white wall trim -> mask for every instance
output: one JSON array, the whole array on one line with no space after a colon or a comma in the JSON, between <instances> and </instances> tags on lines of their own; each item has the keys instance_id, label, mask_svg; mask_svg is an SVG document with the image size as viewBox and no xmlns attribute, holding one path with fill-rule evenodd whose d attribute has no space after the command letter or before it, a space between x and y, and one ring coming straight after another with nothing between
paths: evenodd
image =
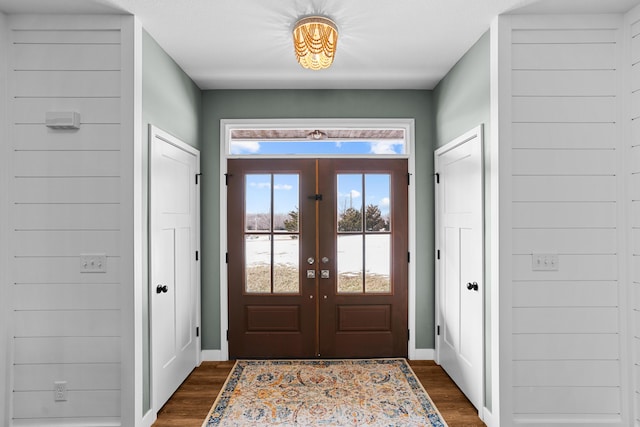
<instances>
[{"instance_id":1,"label":"white wall trim","mask_svg":"<svg viewBox=\"0 0 640 427\"><path fill-rule=\"evenodd\" d=\"M122 288L121 311L122 320L121 341L122 349L121 372L121 425L139 426L142 416L142 294L146 288L143 282L143 264L142 255L145 221L143 217L142 166L142 62L141 51L142 27L133 16L120 16L121 42L121 174L122 232L121 261L122 269L121 284Z\"/></svg>"},{"instance_id":2,"label":"white wall trim","mask_svg":"<svg viewBox=\"0 0 640 427\"><path fill-rule=\"evenodd\" d=\"M8 217L9 201L8 197L9 183L9 144L8 131L9 123L7 106L8 102L7 84L9 45L7 18L4 13L0 13L0 55L2 67L0 71L0 140L5 142L0 145L0 326L0 424L9 426L9 398L11 394L11 383L8 379L11 363L11 341L9 337L9 324L11 305L9 292L10 288L8 281L8 249L9 235Z\"/></svg>"},{"instance_id":3,"label":"white wall trim","mask_svg":"<svg viewBox=\"0 0 640 427\"><path fill-rule=\"evenodd\" d=\"M153 424L157 419L157 413L152 409L151 409L145 414L143 414L142 418L138 424L139 427L151 427Z\"/></svg>"},{"instance_id":4,"label":"white wall trim","mask_svg":"<svg viewBox=\"0 0 640 427\"><path fill-rule=\"evenodd\" d=\"M511 319L511 222L511 145L510 141L511 113L510 107L511 103L511 16L500 16L492 21L490 55L491 127L489 147L490 152L491 214L490 223L492 292L491 293L491 337L492 359L491 363L492 405L491 410L495 423L508 425L512 419L511 376L511 322L500 319Z\"/></svg>"},{"instance_id":5,"label":"white wall trim","mask_svg":"<svg viewBox=\"0 0 640 427\"><path fill-rule=\"evenodd\" d=\"M228 354L224 355L222 351L223 350L202 350L201 353L201 359L203 362L208 361L224 361L228 360Z\"/></svg>"},{"instance_id":6,"label":"white wall trim","mask_svg":"<svg viewBox=\"0 0 640 427\"><path fill-rule=\"evenodd\" d=\"M413 354L414 355L409 357L410 360L431 360L435 361L435 357L436 353L435 349L415 349Z\"/></svg>"},{"instance_id":7,"label":"white wall trim","mask_svg":"<svg viewBox=\"0 0 640 427\"><path fill-rule=\"evenodd\" d=\"M483 407L481 411L481 418L483 422L488 426L486 427L499 427L500 425L498 420L488 408L484 407Z\"/></svg>"},{"instance_id":8,"label":"white wall trim","mask_svg":"<svg viewBox=\"0 0 640 427\"><path fill-rule=\"evenodd\" d=\"M401 127L405 129L408 141L408 168L412 177L408 192L409 225L408 230L409 252L416 255L416 197L415 174L415 119L399 119L220 119L220 222L219 226L220 244L220 334L221 340L220 349L222 360L228 360L228 343L226 339L226 332L228 328L227 283L227 267L224 255L227 251L227 205L226 186L223 177L227 170L227 159L233 157L228 154L228 144L231 128L246 127L274 128L291 127L308 127L315 128L338 127L359 127L374 128ZM415 338L417 329L415 308L416 282L416 262L411 262L409 266L408 313L408 324L410 331L410 338L408 344L408 355L410 359L418 359ZM311 156L318 159L324 156ZM382 158L382 155L374 158ZM293 156L297 158L304 156Z\"/></svg>"}]
</instances>

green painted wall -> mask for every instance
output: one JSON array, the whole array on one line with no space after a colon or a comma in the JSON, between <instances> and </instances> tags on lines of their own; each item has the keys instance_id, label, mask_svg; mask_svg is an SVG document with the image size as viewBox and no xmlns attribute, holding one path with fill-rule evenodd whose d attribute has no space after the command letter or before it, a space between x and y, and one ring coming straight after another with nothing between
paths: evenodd
<instances>
[{"instance_id":1,"label":"green painted wall","mask_svg":"<svg viewBox=\"0 0 640 427\"><path fill-rule=\"evenodd\" d=\"M201 137L200 117L202 106L202 92L195 84L155 41L147 32L143 30L142 41L142 109L143 131L143 201L144 216L148 218L148 180L148 124L152 124L180 139L189 145L199 148ZM150 410L150 377L148 292L143 292L143 412ZM148 266L148 247L143 247L143 254L144 263ZM146 269L143 273L143 283L147 283L148 275Z\"/></svg>"},{"instance_id":2,"label":"green painted wall","mask_svg":"<svg viewBox=\"0 0 640 427\"><path fill-rule=\"evenodd\" d=\"M417 265L416 312L418 330L414 331L418 348L434 348L434 275L433 254L433 138L434 130L431 91L409 90L212 90L203 92L203 136L201 152L201 167L204 172L202 191L202 242L203 258L202 283L202 349L220 349L219 276L220 245L219 236L220 135L220 119L307 118L415 118L416 143L417 227L417 254L412 258Z\"/></svg>"},{"instance_id":3,"label":"green painted wall","mask_svg":"<svg viewBox=\"0 0 640 427\"><path fill-rule=\"evenodd\" d=\"M459 136L479 125L484 123L484 145L488 148L490 132L490 34L488 30L467 52L449 72L434 89L433 96L435 116L435 148L442 146ZM492 406L491 397L491 324L490 307L492 284L490 270L490 255L489 224L491 200L490 185L491 168L489 150L484 149L485 179L485 302L485 405L490 411Z\"/></svg>"}]
</instances>

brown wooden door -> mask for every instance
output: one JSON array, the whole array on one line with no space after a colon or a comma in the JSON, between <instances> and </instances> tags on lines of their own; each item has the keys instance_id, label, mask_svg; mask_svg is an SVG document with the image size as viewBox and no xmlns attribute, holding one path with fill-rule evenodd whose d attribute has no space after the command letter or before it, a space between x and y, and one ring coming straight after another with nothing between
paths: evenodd
<instances>
[{"instance_id":1,"label":"brown wooden door","mask_svg":"<svg viewBox=\"0 0 640 427\"><path fill-rule=\"evenodd\" d=\"M228 164L228 228L229 358L270 357L297 358L324 357L405 357L407 353L408 330L407 311L408 250L407 235L407 161L403 159L229 159Z\"/></svg>"}]
</instances>

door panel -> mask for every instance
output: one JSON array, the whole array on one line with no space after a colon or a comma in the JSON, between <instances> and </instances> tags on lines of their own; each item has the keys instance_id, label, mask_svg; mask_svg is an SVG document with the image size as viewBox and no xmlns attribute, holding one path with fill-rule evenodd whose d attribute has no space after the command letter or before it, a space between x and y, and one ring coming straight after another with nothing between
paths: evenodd
<instances>
[{"instance_id":1,"label":"door panel","mask_svg":"<svg viewBox=\"0 0 640 427\"><path fill-rule=\"evenodd\" d=\"M365 160L297 159L293 160L233 159L228 161L229 328L229 352L231 358L248 357L364 357L407 356L407 160Z\"/></svg>"},{"instance_id":2,"label":"door panel","mask_svg":"<svg viewBox=\"0 0 640 427\"><path fill-rule=\"evenodd\" d=\"M438 321L441 331L436 343L438 361L474 405L481 409L483 402L483 307L484 302L483 269L483 249L482 148L481 135L475 132L466 135L436 151L435 163L439 178L436 185L436 245L441 254L437 269Z\"/></svg>"},{"instance_id":3,"label":"door panel","mask_svg":"<svg viewBox=\"0 0 640 427\"><path fill-rule=\"evenodd\" d=\"M320 268L338 273L319 282L320 357L406 357L408 336L407 301L408 248L407 243L408 205L407 160L370 159L356 161L352 159L325 159L322 163L319 187L324 199L319 205L319 256L330 260Z\"/></svg>"},{"instance_id":4,"label":"door panel","mask_svg":"<svg viewBox=\"0 0 640 427\"><path fill-rule=\"evenodd\" d=\"M159 410L198 363L199 343L197 338L199 273L195 254L198 249L199 198L194 178L199 171L199 152L153 126L150 130L151 137L150 146L150 285L149 293L151 316L152 397L154 409Z\"/></svg>"},{"instance_id":5,"label":"door panel","mask_svg":"<svg viewBox=\"0 0 640 427\"><path fill-rule=\"evenodd\" d=\"M246 357L313 357L315 353L315 280L306 278L307 257L315 257L315 241L302 237L315 235L315 201L305 197L315 193L315 162L309 159L295 160L252 160L228 160L228 244L229 262L228 266L229 312L229 354L231 359Z\"/></svg>"}]
</instances>

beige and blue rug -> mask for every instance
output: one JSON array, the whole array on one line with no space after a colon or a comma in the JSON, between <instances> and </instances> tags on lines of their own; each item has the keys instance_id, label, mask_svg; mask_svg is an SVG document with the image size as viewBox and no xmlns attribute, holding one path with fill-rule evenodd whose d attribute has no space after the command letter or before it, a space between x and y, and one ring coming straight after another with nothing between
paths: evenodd
<instances>
[{"instance_id":1,"label":"beige and blue rug","mask_svg":"<svg viewBox=\"0 0 640 427\"><path fill-rule=\"evenodd\" d=\"M447 425L405 359L369 359L365 360L240 360L236 363L202 427L219 426L431 426L438 427Z\"/></svg>"}]
</instances>

